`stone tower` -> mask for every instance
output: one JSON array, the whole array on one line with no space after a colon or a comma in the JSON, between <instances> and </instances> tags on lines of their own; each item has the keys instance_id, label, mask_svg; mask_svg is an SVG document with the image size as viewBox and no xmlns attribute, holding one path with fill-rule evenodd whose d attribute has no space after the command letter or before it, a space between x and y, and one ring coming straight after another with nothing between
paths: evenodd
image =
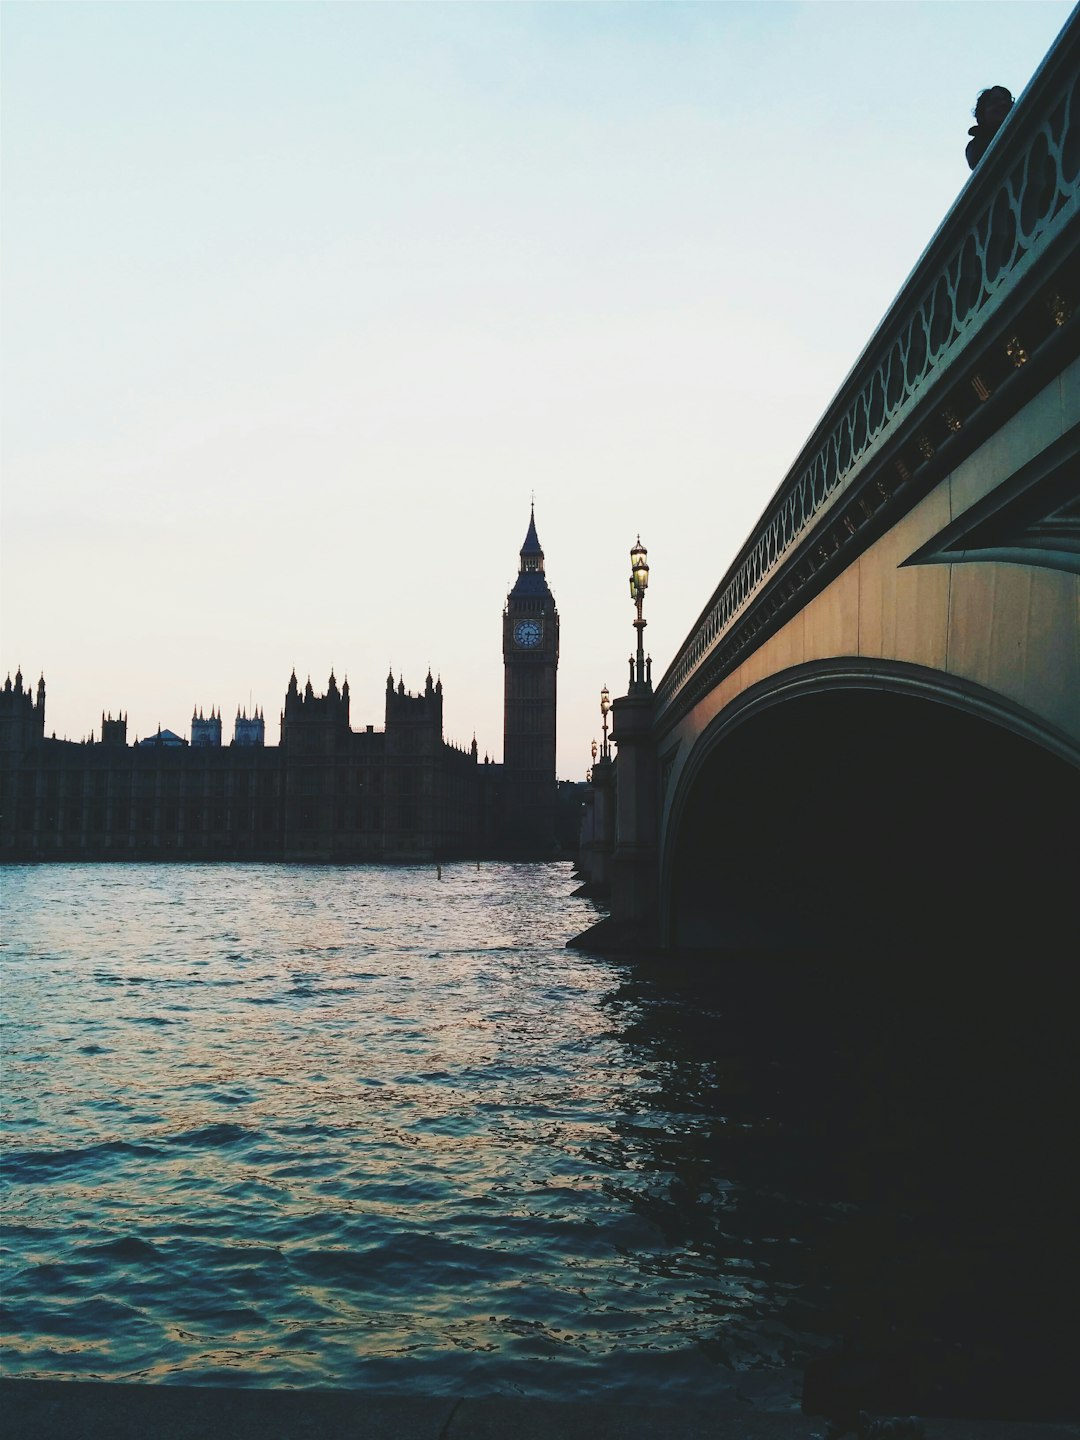
<instances>
[{"instance_id":1,"label":"stone tower","mask_svg":"<svg viewBox=\"0 0 1080 1440\"><path fill-rule=\"evenodd\" d=\"M520 552L519 574L507 598L503 614L504 699L504 751L502 811L504 843L511 852L532 855L548 855L554 850L556 827L556 676L559 654L559 616L544 574L544 557L531 510L527 534Z\"/></svg>"},{"instance_id":2,"label":"stone tower","mask_svg":"<svg viewBox=\"0 0 1080 1440\"><path fill-rule=\"evenodd\" d=\"M204 717L201 708L192 712L190 743L194 747L221 748L222 734L222 723L219 709L215 712L213 706L210 717Z\"/></svg>"},{"instance_id":3,"label":"stone tower","mask_svg":"<svg viewBox=\"0 0 1080 1440\"><path fill-rule=\"evenodd\" d=\"M9 674L0 694L0 751L18 755L44 737L45 705L45 684L43 676L37 682L36 703L29 685L24 688L21 667L17 670L14 685Z\"/></svg>"}]
</instances>

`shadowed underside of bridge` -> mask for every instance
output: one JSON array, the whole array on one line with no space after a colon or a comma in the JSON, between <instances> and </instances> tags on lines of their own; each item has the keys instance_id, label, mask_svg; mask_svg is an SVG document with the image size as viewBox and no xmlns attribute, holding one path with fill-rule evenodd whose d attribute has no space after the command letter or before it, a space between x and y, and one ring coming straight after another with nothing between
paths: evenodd
<instances>
[{"instance_id":1,"label":"shadowed underside of bridge","mask_svg":"<svg viewBox=\"0 0 1080 1440\"><path fill-rule=\"evenodd\" d=\"M589 942L617 947L821 947L1056 946L1071 934L1080 791L1080 13L1078 8L954 204L653 691L648 674L612 703L616 763L597 765L583 833L583 871L598 893L610 896L611 922Z\"/></svg>"},{"instance_id":2,"label":"shadowed underside of bridge","mask_svg":"<svg viewBox=\"0 0 1080 1440\"><path fill-rule=\"evenodd\" d=\"M1073 932L1080 756L1080 14L1077 10L951 210L650 697L636 694L615 702L616 776L613 913L644 928L653 916L660 942L681 947L822 946L1057 945ZM658 890L649 893L647 854L655 853Z\"/></svg>"},{"instance_id":3,"label":"shadowed underside of bridge","mask_svg":"<svg viewBox=\"0 0 1080 1440\"><path fill-rule=\"evenodd\" d=\"M895 689L847 676L829 685L826 676L808 676L806 687L770 704L768 695L727 720L708 747L673 825L663 900L671 943L681 947L817 947L866 953L868 960L888 950L1062 947L1075 923L1076 824L1080 809L1080 771L1032 739L926 692L898 672Z\"/></svg>"}]
</instances>

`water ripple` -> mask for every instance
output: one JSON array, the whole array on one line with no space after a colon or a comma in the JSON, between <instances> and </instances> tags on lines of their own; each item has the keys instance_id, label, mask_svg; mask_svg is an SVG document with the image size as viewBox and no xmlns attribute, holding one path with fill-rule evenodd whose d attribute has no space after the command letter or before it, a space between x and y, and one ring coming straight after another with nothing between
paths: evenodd
<instances>
[{"instance_id":1,"label":"water ripple","mask_svg":"<svg viewBox=\"0 0 1080 1440\"><path fill-rule=\"evenodd\" d=\"M449 1394L481 1389L563 1396L602 1387L606 1395L716 1394L747 1369L793 1362L822 1342L832 1293L820 1275L848 1212L820 1141L823 1117L852 1116L847 1090L821 1097L793 1061L805 1015L757 1032L733 999L674 996L617 965L568 952L563 942L596 918L563 865L394 869L155 865L10 867L5 874L5 1226L3 1260L7 1374L167 1382L339 1386Z\"/></svg>"}]
</instances>

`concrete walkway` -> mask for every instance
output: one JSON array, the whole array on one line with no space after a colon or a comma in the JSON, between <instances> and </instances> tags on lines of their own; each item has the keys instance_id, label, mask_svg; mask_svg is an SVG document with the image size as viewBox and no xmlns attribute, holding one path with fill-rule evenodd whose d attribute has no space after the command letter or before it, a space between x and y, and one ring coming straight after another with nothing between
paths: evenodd
<instances>
[{"instance_id":1,"label":"concrete walkway","mask_svg":"<svg viewBox=\"0 0 1080 1440\"><path fill-rule=\"evenodd\" d=\"M707 1406L649 1407L607 1405L594 1398L578 1403L499 1397L465 1399L380 1397L358 1391L225 1389L9 1379L0 1381L0 1435L5 1440L221 1440L808 1440L825 1435L826 1424L791 1411L767 1411L735 1397ZM927 1440L1077 1440L1080 1425L966 1420L925 1420Z\"/></svg>"}]
</instances>

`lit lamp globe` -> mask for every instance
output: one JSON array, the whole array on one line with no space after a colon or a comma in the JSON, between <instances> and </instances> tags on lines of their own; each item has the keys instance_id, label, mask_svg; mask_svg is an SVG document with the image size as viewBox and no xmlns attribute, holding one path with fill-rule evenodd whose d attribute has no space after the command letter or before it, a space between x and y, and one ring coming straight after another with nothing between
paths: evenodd
<instances>
[{"instance_id":1,"label":"lit lamp globe","mask_svg":"<svg viewBox=\"0 0 1080 1440\"><path fill-rule=\"evenodd\" d=\"M649 567L647 561L647 549L642 544L639 536L635 545L631 551L631 575L630 580L632 597L639 606L643 598L648 585Z\"/></svg>"}]
</instances>

